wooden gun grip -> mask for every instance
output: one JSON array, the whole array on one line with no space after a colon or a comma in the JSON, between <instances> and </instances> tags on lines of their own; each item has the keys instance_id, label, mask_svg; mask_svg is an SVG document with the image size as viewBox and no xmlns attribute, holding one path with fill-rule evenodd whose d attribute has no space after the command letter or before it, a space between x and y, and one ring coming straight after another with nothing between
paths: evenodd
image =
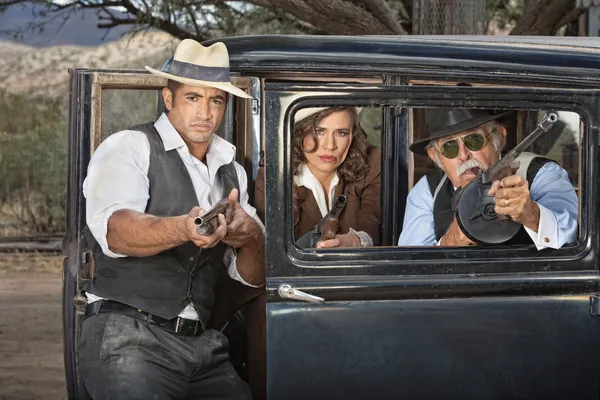
<instances>
[{"instance_id":1,"label":"wooden gun grip","mask_svg":"<svg viewBox=\"0 0 600 400\"><path fill-rule=\"evenodd\" d=\"M336 218L330 218L326 220L324 225L322 229L321 239L322 241L327 240L329 240L335 238L337 233L338 227L338 219Z\"/></svg>"}]
</instances>

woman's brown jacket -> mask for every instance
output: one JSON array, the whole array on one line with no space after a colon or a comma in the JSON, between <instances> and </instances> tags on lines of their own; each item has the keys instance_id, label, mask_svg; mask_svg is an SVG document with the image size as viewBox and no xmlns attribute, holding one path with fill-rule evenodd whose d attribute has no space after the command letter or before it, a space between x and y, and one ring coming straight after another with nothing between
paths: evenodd
<instances>
[{"instance_id":1,"label":"woman's brown jacket","mask_svg":"<svg viewBox=\"0 0 600 400\"><path fill-rule=\"evenodd\" d=\"M380 148L376 147L369 152L368 159L370 170L364 179L347 185L341 179L335 190L336 197L342 194L347 195L347 203L339 218L339 227L338 234L348 233L349 228L359 231L366 231L371 237L375 245L379 245L380 235L380 200L381 152ZM297 241L303 234L311 230L321 221L322 217L317 203L311 191L307 188L294 186L294 234ZM265 214L264 167L260 167L255 185L255 202L258 215L263 222Z\"/></svg>"}]
</instances>

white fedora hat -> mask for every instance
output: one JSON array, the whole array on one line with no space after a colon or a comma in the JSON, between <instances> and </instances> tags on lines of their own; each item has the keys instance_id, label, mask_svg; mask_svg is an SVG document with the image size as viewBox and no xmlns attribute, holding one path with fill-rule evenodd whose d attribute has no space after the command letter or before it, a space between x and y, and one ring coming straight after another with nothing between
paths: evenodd
<instances>
[{"instance_id":1,"label":"white fedora hat","mask_svg":"<svg viewBox=\"0 0 600 400\"><path fill-rule=\"evenodd\" d=\"M178 46L173 57L167 61L161 70L157 70L147 66L144 67L154 75L177 81L181 83L195 86L212 87L223 90L239 97L251 99L252 97L237 87L231 84L230 80L229 65L229 57L227 48L224 43L218 42L208 47L203 46L194 40L190 39L185 39Z\"/></svg>"}]
</instances>

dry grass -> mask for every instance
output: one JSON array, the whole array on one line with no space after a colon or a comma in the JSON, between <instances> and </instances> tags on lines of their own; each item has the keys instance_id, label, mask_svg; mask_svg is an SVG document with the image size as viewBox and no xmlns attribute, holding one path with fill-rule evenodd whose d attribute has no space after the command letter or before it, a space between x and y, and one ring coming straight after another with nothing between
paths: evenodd
<instances>
[{"instance_id":1,"label":"dry grass","mask_svg":"<svg viewBox=\"0 0 600 400\"><path fill-rule=\"evenodd\" d=\"M36 272L34 273L44 272L60 274L62 269L63 255L49 255L41 253L0 253L0 275L8 273L23 272Z\"/></svg>"}]
</instances>

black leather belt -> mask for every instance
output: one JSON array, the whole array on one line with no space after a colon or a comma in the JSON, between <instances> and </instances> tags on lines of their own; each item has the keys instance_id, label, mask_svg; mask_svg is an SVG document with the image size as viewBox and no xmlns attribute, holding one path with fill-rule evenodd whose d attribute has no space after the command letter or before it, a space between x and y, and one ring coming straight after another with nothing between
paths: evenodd
<instances>
[{"instance_id":1,"label":"black leather belt","mask_svg":"<svg viewBox=\"0 0 600 400\"><path fill-rule=\"evenodd\" d=\"M157 325L169 331L179 334L189 336L194 336L200 334L204 330L200 321L186 319L179 317L172 319L166 319L159 317L125 304L109 300L99 300L87 305L86 310L85 317L101 313L112 312L123 314L131 317Z\"/></svg>"}]
</instances>

